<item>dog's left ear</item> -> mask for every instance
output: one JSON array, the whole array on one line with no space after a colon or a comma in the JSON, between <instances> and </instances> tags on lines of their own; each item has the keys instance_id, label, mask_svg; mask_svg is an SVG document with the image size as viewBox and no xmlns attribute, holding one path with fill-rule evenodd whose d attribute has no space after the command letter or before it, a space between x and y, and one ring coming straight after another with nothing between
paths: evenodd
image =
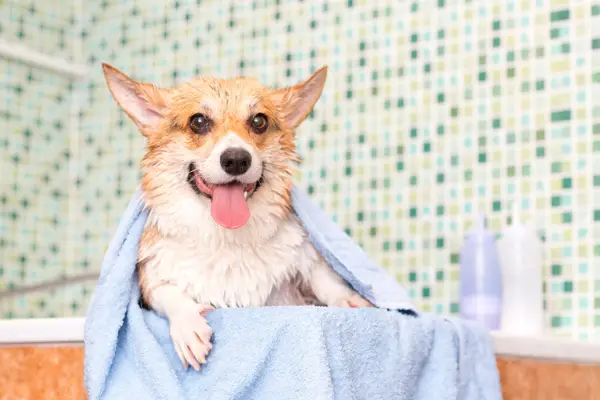
<instances>
[{"instance_id":1,"label":"dog's left ear","mask_svg":"<svg viewBox=\"0 0 600 400\"><path fill-rule=\"evenodd\" d=\"M291 87L275 91L272 98L275 103L280 107L284 119L291 128L296 128L303 122L310 113L320 97L323 90L327 75L327 67L324 66L313 74L309 79L302 83Z\"/></svg>"}]
</instances>

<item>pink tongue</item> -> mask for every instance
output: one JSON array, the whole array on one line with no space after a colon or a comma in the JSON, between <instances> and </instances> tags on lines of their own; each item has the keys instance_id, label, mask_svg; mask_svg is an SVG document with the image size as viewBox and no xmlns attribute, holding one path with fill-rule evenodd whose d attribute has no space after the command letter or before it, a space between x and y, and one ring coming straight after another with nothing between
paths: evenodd
<instances>
[{"instance_id":1,"label":"pink tongue","mask_svg":"<svg viewBox=\"0 0 600 400\"><path fill-rule=\"evenodd\" d=\"M240 184L231 184L227 185L221 185L215 186L212 194L211 213L214 220L220 225L228 229L235 229L241 227L246 224L250 217L250 211L244 195L244 187Z\"/></svg>"}]
</instances>

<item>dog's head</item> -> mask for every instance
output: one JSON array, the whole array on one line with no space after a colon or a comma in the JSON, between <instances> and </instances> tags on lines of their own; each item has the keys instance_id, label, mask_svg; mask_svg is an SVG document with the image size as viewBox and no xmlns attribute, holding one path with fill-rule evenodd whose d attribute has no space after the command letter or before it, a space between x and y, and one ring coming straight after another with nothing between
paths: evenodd
<instances>
[{"instance_id":1,"label":"dog's head","mask_svg":"<svg viewBox=\"0 0 600 400\"><path fill-rule=\"evenodd\" d=\"M118 104L135 123L148 142L148 150L142 162L143 176L142 185L149 207L168 203L172 206L197 205L210 208L213 219L222 226L231 230L244 226L257 208L268 208L271 215L289 210L292 175L292 163L296 161L295 140L295 129L310 113L321 94L326 78L326 68L320 69L303 83L285 89L273 90L266 88L253 79L243 77L230 80L199 78L172 89L161 89L151 84L136 82L111 66L103 65L104 73L110 91Z\"/></svg>"}]
</instances>

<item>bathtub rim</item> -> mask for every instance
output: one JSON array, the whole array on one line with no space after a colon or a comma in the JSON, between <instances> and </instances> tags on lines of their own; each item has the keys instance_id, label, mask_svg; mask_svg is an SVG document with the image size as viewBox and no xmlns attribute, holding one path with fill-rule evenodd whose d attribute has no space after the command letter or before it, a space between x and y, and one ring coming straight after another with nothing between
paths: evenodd
<instances>
[{"instance_id":1,"label":"bathtub rim","mask_svg":"<svg viewBox=\"0 0 600 400\"><path fill-rule=\"evenodd\" d=\"M584 364L600 364L600 342L587 342L553 336L531 337L511 335L501 332L490 332L496 356L506 358L529 359L544 360L554 362L566 362ZM0 347L12 346L83 346L84 328L85 317L74 317L72 318L44 318L0 320Z\"/></svg>"}]
</instances>

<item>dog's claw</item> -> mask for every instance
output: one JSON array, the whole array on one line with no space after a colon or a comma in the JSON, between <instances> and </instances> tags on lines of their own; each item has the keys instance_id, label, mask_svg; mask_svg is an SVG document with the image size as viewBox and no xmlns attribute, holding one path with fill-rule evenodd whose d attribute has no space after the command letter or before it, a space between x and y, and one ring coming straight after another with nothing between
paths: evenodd
<instances>
[{"instance_id":1,"label":"dog's claw","mask_svg":"<svg viewBox=\"0 0 600 400\"><path fill-rule=\"evenodd\" d=\"M369 308L374 306L370 302L355 292L354 294L346 298L343 298L337 301L334 305L338 307L347 308Z\"/></svg>"}]
</instances>

